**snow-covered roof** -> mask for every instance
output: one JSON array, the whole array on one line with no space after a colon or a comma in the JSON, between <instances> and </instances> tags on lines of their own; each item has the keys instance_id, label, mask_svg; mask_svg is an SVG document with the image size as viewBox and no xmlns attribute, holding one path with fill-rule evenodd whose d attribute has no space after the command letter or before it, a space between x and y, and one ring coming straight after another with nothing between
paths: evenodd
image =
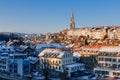
<instances>
[{"instance_id":1,"label":"snow-covered roof","mask_svg":"<svg viewBox=\"0 0 120 80\"><path fill-rule=\"evenodd\" d=\"M58 48L63 49L67 49L67 47L66 47L63 45L62 45L55 43L47 43L43 44L37 44L36 49L47 48Z\"/></svg>"},{"instance_id":2,"label":"snow-covered roof","mask_svg":"<svg viewBox=\"0 0 120 80\"><path fill-rule=\"evenodd\" d=\"M100 48L100 52L120 52L120 46L103 46Z\"/></svg>"},{"instance_id":3,"label":"snow-covered roof","mask_svg":"<svg viewBox=\"0 0 120 80\"><path fill-rule=\"evenodd\" d=\"M25 45L20 45L17 49L16 47L16 51L21 52L23 52L29 47Z\"/></svg>"},{"instance_id":4,"label":"snow-covered roof","mask_svg":"<svg viewBox=\"0 0 120 80\"><path fill-rule=\"evenodd\" d=\"M40 52L38 56L45 57L58 58L62 58L62 57L65 53L66 52L60 49L53 49L49 48L47 49L48 48L44 49L41 53Z\"/></svg>"}]
</instances>

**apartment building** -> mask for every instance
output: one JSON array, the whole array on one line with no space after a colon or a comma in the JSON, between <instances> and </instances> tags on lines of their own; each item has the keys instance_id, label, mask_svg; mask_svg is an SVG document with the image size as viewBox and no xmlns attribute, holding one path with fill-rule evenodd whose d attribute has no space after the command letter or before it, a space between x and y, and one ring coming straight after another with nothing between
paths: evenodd
<instances>
[{"instance_id":1,"label":"apartment building","mask_svg":"<svg viewBox=\"0 0 120 80\"><path fill-rule=\"evenodd\" d=\"M120 67L120 46L103 46L105 47L101 47L98 55L98 65L99 63L98 67L94 68L95 72L103 75L113 77L113 76L118 77L120 77L120 69L119 71Z\"/></svg>"},{"instance_id":2,"label":"apartment building","mask_svg":"<svg viewBox=\"0 0 120 80\"><path fill-rule=\"evenodd\" d=\"M22 76L24 75L24 76L29 74L30 72L30 64L29 59L26 59L26 56L28 55L24 54L19 54L15 53L17 54L10 54L9 57L9 72L12 73L18 74Z\"/></svg>"},{"instance_id":3,"label":"apartment building","mask_svg":"<svg viewBox=\"0 0 120 80\"><path fill-rule=\"evenodd\" d=\"M1 53L0 56L0 70L3 71L13 74L17 74L21 76L23 76L29 74L30 70L30 64L28 59L25 59L27 55L25 54L21 54L13 53L15 54L11 53L13 54L7 53Z\"/></svg>"}]
</instances>

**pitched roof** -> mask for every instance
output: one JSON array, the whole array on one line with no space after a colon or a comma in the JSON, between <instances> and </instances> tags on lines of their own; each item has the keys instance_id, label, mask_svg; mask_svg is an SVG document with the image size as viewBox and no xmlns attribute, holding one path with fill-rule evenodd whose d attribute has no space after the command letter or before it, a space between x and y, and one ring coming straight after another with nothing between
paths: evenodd
<instances>
[{"instance_id":1,"label":"pitched roof","mask_svg":"<svg viewBox=\"0 0 120 80\"><path fill-rule=\"evenodd\" d=\"M60 49L49 49L51 48L47 49L48 48L44 49L41 53L40 52L38 56L44 57L55 58L62 58L62 57L65 53L66 52Z\"/></svg>"}]
</instances>

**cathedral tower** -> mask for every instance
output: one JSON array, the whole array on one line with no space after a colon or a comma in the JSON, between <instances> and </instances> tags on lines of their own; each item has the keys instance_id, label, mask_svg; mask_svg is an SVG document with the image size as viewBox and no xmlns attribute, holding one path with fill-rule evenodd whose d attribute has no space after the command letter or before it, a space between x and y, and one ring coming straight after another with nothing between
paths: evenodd
<instances>
[{"instance_id":1,"label":"cathedral tower","mask_svg":"<svg viewBox=\"0 0 120 80\"><path fill-rule=\"evenodd\" d=\"M75 28L74 16L72 12L72 14L70 18L70 30L74 30Z\"/></svg>"}]
</instances>

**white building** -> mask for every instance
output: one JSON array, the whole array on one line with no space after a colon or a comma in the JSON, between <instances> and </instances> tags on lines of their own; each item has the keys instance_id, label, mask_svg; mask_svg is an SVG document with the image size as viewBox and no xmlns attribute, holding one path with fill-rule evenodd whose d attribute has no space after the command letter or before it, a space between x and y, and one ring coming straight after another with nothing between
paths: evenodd
<instances>
[{"instance_id":1,"label":"white building","mask_svg":"<svg viewBox=\"0 0 120 80\"><path fill-rule=\"evenodd\" d=\"M47 63L47 65L50 69L54 69L55 71L62 72L67 71L67 75L70 77L72 72L74 72L84 70L84 64L81 64L73 62L73 57L72 53L70 53L69 49L63 49L57 48L49 49L51 48L47 48L45 49L39 54L40 64L40 68L44 68L46 65Z\"/></svg>"},{"instance_id":2,"label":"white building","mask_svg":"<svg viewBox=\"0 0 120 80\"><path fill-rule=\"evenodd\" d=\"M99 54L98 55L98 62L99 66L95 68L94 69L96 73L103 74L104 75L114 77L112 76L120 77L120 46L103 46L105 47L101 47L100 50Z\"/></svg>"},{"instance_id":3,"label":"white building","mask_svg":"<svg viewBox=\"0 0 120 80\"><path fill-rule=\"evenodd\" d=\"M9 57L9 72L11 73L18 74L22 76L24 75L24 76L29 74L30 72L30 66L29 59L26 59L26 56L28 55L24 54L19 54L15 53L17 54L10 54Z\"/></svg>"},{"instance_id":4,"label":"white building","mask_svg":"<svg viewBox=\"0 0 120 80\"><path fill-rule=\"evenodd\" d=\"M1 53L0 56L0 70L3 71L8 72L12 74L17 74L21 76L24 76L29 74L30 72L30 66L29 59L24 59L26 58L26 54L15 54Z\"/></svg>"}]
</instances>

